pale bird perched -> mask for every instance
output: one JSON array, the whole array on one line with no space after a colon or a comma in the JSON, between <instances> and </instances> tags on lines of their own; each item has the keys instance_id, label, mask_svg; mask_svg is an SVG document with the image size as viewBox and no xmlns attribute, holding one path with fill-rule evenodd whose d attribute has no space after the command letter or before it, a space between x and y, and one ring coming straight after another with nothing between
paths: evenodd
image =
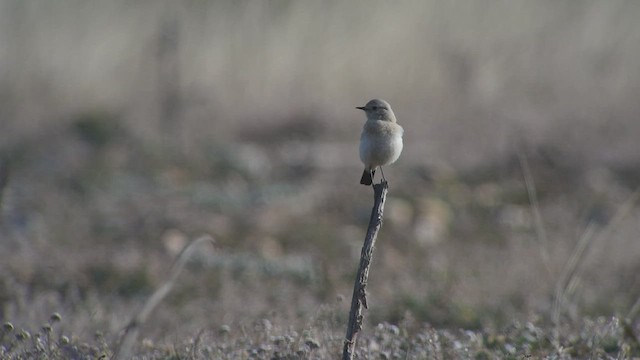
<instances>
[{"instance_id":1,"label":"pale bird perched","mask_svg":"<svg viewBox=\"0 0 640 360\"><path fill-rule=\"evenodd\" d=\"M367 103L364 107L355 107L364 111L367 119L362 131L359 148L361 161L365 164L365 168L360 183L366 185L372 185L375 172L379 166L382 174L382 179L386 181L382 172L382 167L394 163L399 157L403 148L403 143L402 138L404 130L397 122L395 115L389 104L385 101L380 99L373 99Z\"/></svg>"}]
</instances>

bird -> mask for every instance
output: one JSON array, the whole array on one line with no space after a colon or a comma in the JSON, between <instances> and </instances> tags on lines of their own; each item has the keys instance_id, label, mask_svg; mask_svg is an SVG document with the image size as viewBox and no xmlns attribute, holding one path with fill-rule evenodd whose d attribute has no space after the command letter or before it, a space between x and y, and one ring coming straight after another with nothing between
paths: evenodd
<instances>
[{"instance_id":1,"label":"bird","mask_svg":"<svg viewBox=\"0 0 640 360\"><path fill-rule=\"evenodd\" d=\"M362 185L372 185L376 169L379 167L382 175L382 181L387 182L381 167L394 163L399 157L403 148L403 142L402 138L404 130L397 122L395 115L388 102L380 99L372 99L364 106L355 108L365 111L367 120L365 123L361 134L359 150L360 158L365 166L360 182Z\"/></svg>"}]
</instances>

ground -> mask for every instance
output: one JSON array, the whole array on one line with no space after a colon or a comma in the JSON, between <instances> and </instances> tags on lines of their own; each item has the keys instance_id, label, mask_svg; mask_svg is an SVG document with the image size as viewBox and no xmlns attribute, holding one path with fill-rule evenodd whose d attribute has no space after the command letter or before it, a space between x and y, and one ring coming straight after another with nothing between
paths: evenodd
<instances>
[{"instance_id":1,"label":"ground","mask_svg":"<svg viewBox=\"0 0 640 360\"><path fill-rule=\"evenodd\" d=\"M2 200L2 318L4 322L1 351L6 358L83 358L114 354L125 328L154 290L171 277L171 265L185 245L205 233L213 237L214 245L200 244L169 293L140 328L133 352L143 358L332 358L341 353L352 287L372 201L372 189L358 184L358 163L351 169L325 167L305 157L290 159L283 148L300 147L304 131L283 142L262 144L251 140L201 149L205 157L192 159L174 148L144 144L119 128L105 125L102 118L82 118L73 124L5 151L5 169L10 169ZM388 167L389 195L369 281L369 306L357 349L359 358L586 358L629 358L638 352L636 234L634 172L632 167L585 169L565 164L562 154L539 147L463 173L400 165ZM311 146L322 146L320 139L307 138Z\"/></svg>"}]
</instances>

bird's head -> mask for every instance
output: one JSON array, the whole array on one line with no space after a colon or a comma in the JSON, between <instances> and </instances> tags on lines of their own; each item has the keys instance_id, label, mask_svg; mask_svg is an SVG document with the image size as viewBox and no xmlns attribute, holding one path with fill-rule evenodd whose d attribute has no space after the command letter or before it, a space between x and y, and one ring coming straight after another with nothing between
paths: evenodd
<instances>
[{"instance_id":1,"label":"bird's head","mask_svg":"<svg viewBox=\"0 0 640 360\"><path fill-rule=\"evenodd\" d=\"M355 108L365 111L368 120L375 120L396 122L395 115L389 104L385 101L381 99L373 99L368 102L365 106Z\"/></svg>"}]
</instances>

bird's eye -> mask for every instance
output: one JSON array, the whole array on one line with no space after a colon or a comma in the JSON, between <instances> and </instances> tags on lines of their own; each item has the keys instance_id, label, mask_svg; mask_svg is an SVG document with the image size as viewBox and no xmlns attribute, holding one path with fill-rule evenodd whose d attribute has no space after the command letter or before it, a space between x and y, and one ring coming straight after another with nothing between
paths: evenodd
<instances>
[{"instance_id":1,"label":"bird's eye","mask_svg":"<svg viewBox=\"0 0 640 360\"><path fill-rule=\"evenodd\" d=\"M376 110L379 108L377 106L373 106L372 109L372 110Z\"/></svg>"}]
</instances>

